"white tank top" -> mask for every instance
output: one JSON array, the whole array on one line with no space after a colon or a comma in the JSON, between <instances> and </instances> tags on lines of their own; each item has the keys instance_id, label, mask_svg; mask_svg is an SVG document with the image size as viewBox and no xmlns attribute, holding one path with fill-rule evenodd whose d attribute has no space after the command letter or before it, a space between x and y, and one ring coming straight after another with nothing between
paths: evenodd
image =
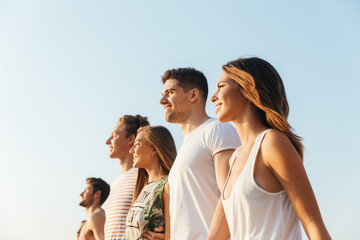
<instances>
[{"instance_id":1,"label":"white tank top","mask_svg":"<svg viewBox=\"0 0 360 240\"><path fill-rule=\"evenodd\" d=\"M298 218L286 193L285 190L274 193L266 191L256 184L254 177L254 167L257 154L263 138L268 130L266 130L259 135L256 139L248 159L243 169L236 180L228 199L224 200L224 188L221 197L232 240L301 240L301 230ZM226 186L236 155L237 149L231 158L231 166L224 187Z\"/></svg>"}]
</instances>

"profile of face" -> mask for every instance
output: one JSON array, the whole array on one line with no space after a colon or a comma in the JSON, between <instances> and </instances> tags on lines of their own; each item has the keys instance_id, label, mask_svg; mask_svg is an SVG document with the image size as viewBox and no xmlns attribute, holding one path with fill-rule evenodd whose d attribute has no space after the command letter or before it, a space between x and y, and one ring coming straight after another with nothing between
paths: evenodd
<instances>
[{"instance_id":1,"label":"profile of face","mask_svg":"<svg viewBox=\"0 0 360 240\"><path fill-rule=\"evenodd\" d=\"M158 161L157 154L153 147L150 145L146 139L146 131L141 131L143 132L139 132L135 140L134 145L130 150L130 153L133 154L133 166L134 168L138 168L151 169L154 165L159 163L155 161Z\"/></svg>"},{"instance_id":2,"label":"profile of face","mask_svg":"<svg viewBox=\"0 0 360 240\"><path fill-rule=\"evenodd\" d=\"M190 102L190 95L191 95L190 91L187 92L186 93L182 87L178 86L178 80L174 79L169 79L165 82L162 93L162 97L160 100L160 104L164 107L165 113L165 118L167 122L177 123L181 123L186 120L188 112L188 105Z\"/></svg>"},{"instance_id":3,"label":"profile of face","mask_svg":"<svg viewBox=\"0 0 360 240\"><path fill-rule=\"evenodd\" d=\"M219 122L225 122L234 121L240 118L242 114L246 109L247 106L249 106L250 101L244 97L240 91L239 86L234 80L230 79L228 75L223 71L218 80L216 88L216 92L214 94L211 98L211 100L215 105L215 109Z\"/></svg>"},{"instance_id":4,"label":"profile of face","mask_svg":"<svg viewBox=\"0 0 360 240\"><path fill-rule=\"evenodd\" d=\"M80 206L87 207L92 205L94 201L93 187L91 185L87 184L87 185L83 192L80 194L81 198L80 202L79 203Z\"/></svg>"},{"instance_id":5,"label":"profile of face","mask_svg":"<svg viewBox=\"0 0 360 240\"><path fill-rule=\"evenodd\" d=\"M126 137L126 127L125 125L121 123L117 123L112 132L111 133L110 137L107 139L106 143L109 147L109 157L112 158L121 158L127 155L130 147L132 147L132 138L135 136L133 135L128 136L130 137Z\"/></svg>"}]
</instances>

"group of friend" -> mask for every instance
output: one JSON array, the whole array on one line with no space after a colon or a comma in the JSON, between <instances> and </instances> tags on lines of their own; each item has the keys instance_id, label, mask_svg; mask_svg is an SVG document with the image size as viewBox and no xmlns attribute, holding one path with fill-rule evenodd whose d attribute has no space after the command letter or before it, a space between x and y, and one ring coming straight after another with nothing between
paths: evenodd
<instances>
[{"instance_id":1,"label":"group of friend","mask_svg":"<svg viewBox=\"0 0 360 240\"><path fill-rule=\"evenodd\" d=\"M289 108L282 80L275 68L262 58L239 58L224 65L211 101L215 104L217 120L209 117L205 110L208 93L207 79L202 72L192 68L179 68L166 71L162 77L163 89L160 103L164 108L166 121L179 124L185 138L178 152L171 134L164 126L150 126L147 118L139 115L125 115L119 119L109 138L106 142L110 149L109 157L118 159L123 172L110 186L100 178L87 178L87 186L81 196L80 205L85 207L88 217L78 232L78 239L135 240L139 239L210 240L232 239L237 240L286 240L302 240L300 222L309 239L331 239L324 223L314 194L303 165L303 147L300 137L295 134L287 120ZM106 201L105 210L100 207Z\"/></svg>"}]
</instances>

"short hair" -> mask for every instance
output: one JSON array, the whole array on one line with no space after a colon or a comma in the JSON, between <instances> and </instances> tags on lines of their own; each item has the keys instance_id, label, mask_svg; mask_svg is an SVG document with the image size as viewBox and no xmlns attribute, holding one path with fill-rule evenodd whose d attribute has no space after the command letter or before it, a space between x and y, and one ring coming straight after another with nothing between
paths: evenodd
<instances>
[{"instance_id":1,"label":"short hair","mask_svg":"<svg viewBox=\"0 0 360 240\"><path fill-rule=\"evenodd\" d=\"M184 89L185 93L186 92L194 88L198 89L204 101L205 104L207 99L208 93L208 84L207 80L205 76L202 72L197 70L193 68L176 68L178 69L173 69L167 70L161 78L162 78L162 82L164 85L166 81L170 79L174 79L178 81L178 86Z\"/></svg>"},{"instance_id":2,"label":"short hair","mask_svg":"<svg viewBox=\"0 0 360 240\"><path fill-rule=\"evenodd\" d=\"M110 185L100 178L91 177L86 179L86 183L92 186L93 190L93 194L98 191L101 191L100 204L102 205L106 200L109 194L110 190Z\"/></svg>"},{"instance_id":3,"label":"short hair","mask_svg":"<svg viewBox=\"0 0 360 240\"><path fill-rule=\"evenodd\" d=\"M125 136L126 138L133 134L136 136L137 134L137 130L141 127L148 126L149 124L149 120L148 122L147 117L144 117L140 115L123 115L117 122L125 125L126 134Z\"/></svg>"}]
</instances>

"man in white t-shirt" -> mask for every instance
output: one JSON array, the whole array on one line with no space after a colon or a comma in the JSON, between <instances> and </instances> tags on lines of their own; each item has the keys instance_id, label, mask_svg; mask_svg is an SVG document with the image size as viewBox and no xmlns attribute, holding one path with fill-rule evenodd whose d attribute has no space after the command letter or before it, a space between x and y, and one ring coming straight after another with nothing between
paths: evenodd
<instances>
[{"instance_id":1,"label":"man in white t-shirt","mask_svg":"<svg viewBox=\"0 0 360 240\"><path fill-rule=\"evenodd\" d=\"M228 123L220 123L216 120L208 116L205 110L206 101L208 93L208 87L207 80L202 72L191 68L180 68L166 71L162 78L164 86L160 103L164 108L166 121L179 124L184 135L184 142L179 150L174 164L169 174L170 200L171 240L202 240L206 239L215 210L218 201L220 197L220 191L224 185L229 168L228 160L233 152L241 143L234 127Z\"/></svg>"}]
</instances>

